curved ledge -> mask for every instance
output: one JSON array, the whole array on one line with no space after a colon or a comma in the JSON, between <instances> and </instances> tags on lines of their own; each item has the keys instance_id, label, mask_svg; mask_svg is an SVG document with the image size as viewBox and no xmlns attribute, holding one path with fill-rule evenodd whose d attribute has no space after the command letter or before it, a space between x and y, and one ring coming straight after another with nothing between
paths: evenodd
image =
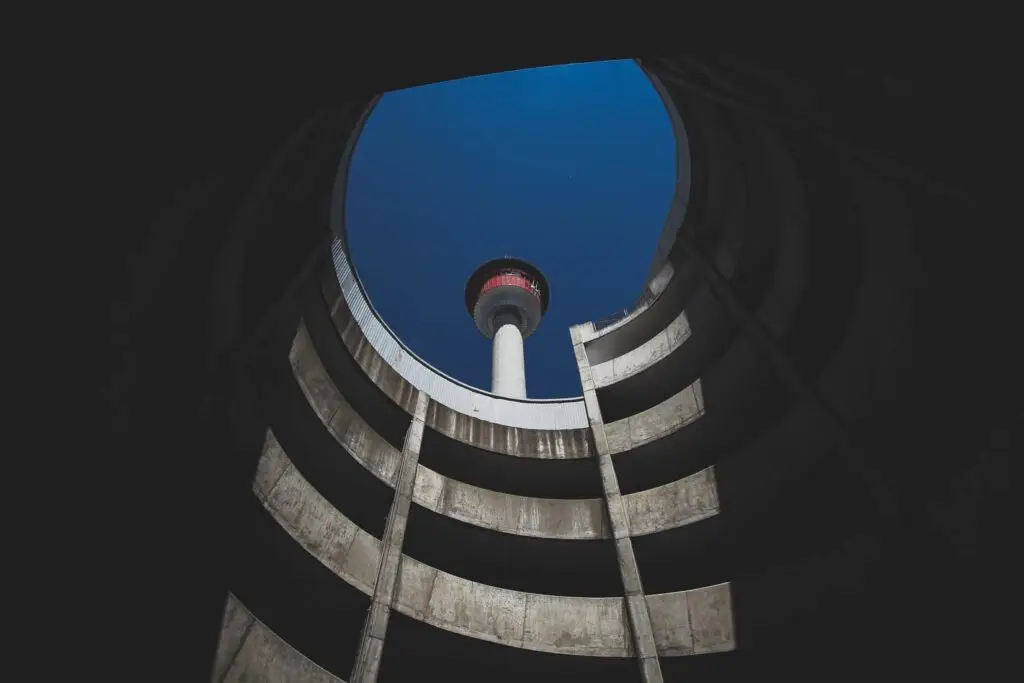
<instances>
[{"instance_id":1,"label":"curved ledge","mask_svg":"<svg viewBox=\"0 0 1024 683\"><path fill-rule=\"evenodd\" d=\"M558 426L575 424L577 418L566 412L568 404L557 402L523 402L503 399L504 409L522 412L521 406L530 406L531 422L549 424L549 429L510 424L513 420L487 420L485 406L466 404L467 410L452 409L450 397L447 401L427 391L432 400L425 425L452 440L480 449L523 458L565 459L590 457L585 411L581 403L573 408L581 410L584 417L584 427ZM366 336L357 316L349 307L344 296L330 279L322 286L323 298L329 308L330 316L344 345L367 376L402 409L411 414L413 408L409 398L415 394L415 385L384 358L376 344ZM503 406L492 402L487 404L494 410Z\"/></svg>"},{"instance_id":2,"label":"curved ledge","mask_svg":"<svg viewBox=\"0 0 1024 683\"><path fill-rule=\"evenodd\" d=\"M691 329L684 309L676 317L666 328L638 347L622 355L591 367L591 374L596 388L602 388L624 380L654 365L680 347L690 337Z\"/></svg>"},{"instance_id":3,"label":"curved ledge","mask_svg":"<svg viewBox=\"0 0 1024 683\"><path fill-rule=\"evenodd\" d=\"M412 502L430 511L478 527L514 535L557 540L590 540L611 538L611 532L603 499L554 499L514 495L471 485L445 476L421 464L417 468ZM375 433L349 405L328 377L304 326L301 322L290 353L292 368L299 385L328 430L350 455L381 481L394 489L401 453ZM647 534L695 522L718 512L713 472L709 469L669 484L623 496L631 515L630 534ZM626 427L626 439L633 438L628 447L658 438L664 433L678 428L693 419L691 405L702 411L699 382L659 407L645 422L641 415L624 422L633 423L606 426L610 434ZM661 429L652 433L655 424Z\"/></svg>"},{"instance_id":4,"label":"curved ledge","mask_svg":"<svg viewBox=\"0 0 1024 683\"><path fill-rule=\"evenodd\" d=\"M735 636L732 615L732 602L730 584L725 583L692 590L645 596L655 636L656 646L659 656L669 657L731 651L735 648Z\"/></svg>"},{"instance_id":5,"label":"curved ledge","mask_svg":"<svg viewBox=\"0 0 1024 683\"><path fill-rule=\"evenodd\" d=\"M444 630L512 647L551 653L603 657L627 657L633 654L624 597L601 598L545 595L498 588L464 579L433 568L403 554L393 608L404 614ZM270 435L252 489L266 509L302 548L350 585L368 595L372 593L381 557L380 541L360 529L332 506L288 463L286 456ZM662 631L661 642L682 654L686 647L685 629L675 628ZM692 619L712 619L708 614L689 613L690 631L708 629L708 623ZM731 605L722 606L730 612L713 614L714 621L732 620ZM686 591L688 595L703 591L721 591L717 586ZM731 647L731 643L723 642L721 648Z\"/></svg>"},{"instance_id":6,"label":"curved ledge","mask_svg":"<svg viewBox=\"0 0 1024 683\"><path fill-rule=\"evenodd\" d=\"M476 526L509 534L549 539L571 540L611 539L610 525L601 499L550 499L520 496L497 492L473 486L448 478L420 465L417 470L413 493L413 502L430 511Z\"/></svg>"},{"instance_id":7,"label":"curved ledge","mask_svg":"<svg viewBox=\"0 0 1024 683\"><path fill-rule=\"evenodd\" d=\"M719 503L713 466L693 475L662 486L622 496L628 517L630 536L639 536L661 532L691 524L719 514Z\"/></svg>"},{"instance_id":8,"label":"curved ledge","mask_svg":"<svg viewBox=\"0 0 1024 683\"><path fill-rule=\"evenodd\" d=\"M701 379L693 383L661 403L640 413L605 425L606 436L611 454L624 453L677 431L701 417L705 412Z\"/></svg>"},{"instance_id":9,"label":"curved ledge","mask_svg":"<svg viewBox=\"0 0 1024 683\"><path fill-rule=\"evenodd\" d=\"M689 394L686 390L647 412L612 423L611 437L616 449L612 456L623 494L653 488L690 475L711 465L716 465L742 443L754 438L784 414L791 404L793 397L776 374L771 370L749 340L739 339L725 354L710 366L699 381L700 393Z\"/></svg>"},{"instance_id":10,"label":"curved ledge","mask_svg":"<svg viewBox=\"0 0 1024 683\"><path fill-rule=\"evenodd\" d=\"M381 559L380 540L362 529L335 508L305 480L288 458L272 433L268 430L267 438L252 486L253 492L267 511L295 542L316 558L333 573L365 595L372 595Z\"/></svg>"},{"instance_id":11,"label":"curved ledge","mask_svg":"<svg viewBox=\"0 0 1024 683\"><path fill-rule=\"evenodd\" d=\"M565 400L513 400L499 397L465 385L443 374L420 359L400 342L374 311L349 261L341 240L335 239L332 245L332 256L341 297L366 341L389 367L415 388L425 392L436 401L458 413L477 416L482 420L496 424L527 429L543 430L585 429L588 423L582 397ZM335 228L335 234L343 234L341 208L336 205L332 212L332 224Z\"/></svg>"},{"instance_id":12,"label":"curved ledge","mask_svg":"<svg viewBox=\"0 0 1024 683\"><path fill-rule=\"evenodd\" d=\"M393 488L399 460L399 450L390 442L381 436L351 406L333 382L310 337L308 329L300 321L289 355L293 375L313 410L334 437L355 460ZM562 524L552 519L550 526L526 510L544 508L551 502L560 500L531 496L521 496L463 482L436 472L422 461L419 468L433 475L442 477L445 496L464 498L457 488L466 487L465 496L473 497L497 495L523 500L523 528L542 526L558 527ZM567 498L560 501L573 508L569 518L580 519L592 517L595 506L600 507L601 501L576 498ZM521 476L538 474L543 477L552 464L541 464L542 471L536 472L526 464L536 462L529 459L505 459L506 464L518 471ZM592 460L578 461L573 467L590 467L596 493L600 494L600 484ZM422 449L428 462L432 459L430 454L444 448L426 437ZM586 539L595 536L598 525L586 533ZM432 509L435 503L428 497L423 506ZM573 476L579 481L583 472L576 470ZM474 457L478 460L485 454L475 453ZM480 489L481 494L475 495L471 489ZM528 502L537 499L537 505ZM559 513L571 512L567 508ZM428 415L433 407L431 402Z\"/></svg>"},{"instance_id":13,"label":"curved ledge","mask_svg":"<svg viewBox=\"0 0 1024 683\"><path fill-rule=\"evenodd\" d=\"M542 430L513 427L488 421L456 411L438 402L432 400L426 419L426 426L449 438L481 449L522 458L557 459L587 458L591 456L586 429L562 429Z\"/></svg>"},{"instance_id":14,"label":"curved ledge","mask_svg":"<svg viewBox=\"0 0 1024 683\"><path fill-rule=\"evenodd\" d=\"M420 463L418 467L413 501L427 509L480 527L522 535L567 540L609 538L602 499L555 499L516 495L479 487L449 478ZM326 428L340 445L365 468L381 481L394 488L401 456L400 451L376 433L348 403L331 380L317 353L304 323L300 322L289 355L292 372L305 397Z\"/></svg>"},{"instance_id":15,"label":"curved ledge","mask_svg":"<svg viewBox=\"0 0 1024 683\"><path fill-rule=\"evenodd\" d=\"M228 594L211 680L215 683L245 683L251 681L290 681L296 683L346 683L343 679L337 677L325 670L287 643L253 615L233 594Z\"/></svg>"}]
</instances>

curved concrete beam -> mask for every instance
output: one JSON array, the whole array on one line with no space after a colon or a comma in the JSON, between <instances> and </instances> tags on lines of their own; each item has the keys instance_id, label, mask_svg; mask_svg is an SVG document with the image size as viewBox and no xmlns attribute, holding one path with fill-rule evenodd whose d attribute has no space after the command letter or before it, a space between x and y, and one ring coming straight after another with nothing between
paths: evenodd
<instances>
[{"instance_id":1,"label":"curved concrete beam","mask_svg":"<svg viewBox=\"0 0 1024 683\"><path fill-rule=\"evenodd\" d=\"M234 595L229 594L226 605L210 683L276 683L282 681L297 683L346 683L343 679L338 678L320 667L291 646L252 615Z\"/></svg>"},{"instance_id":2,"label":"curved concrete beam","mask_svg":"<svg viewBox=\"0 0 1024 683\"><path fill-rule=\"evenodd\" d=\"M591 366L591 374L596 389L616 383L641 372L659 362L681 346L690 335L691 329L684 310L662 331L638 347L616 358Z\"/></svg>"},{"instance_id":3,"label":"curved concrete beam","mask_svg":"<svg viewBox=\"0 0 1024 683\"><path fill-rule=\"evenodd\" d=\"M446 387L432 387L435 392L424 390L432 399L425 425L450 438L480 448L518 457L557 458L589 457L586 414L582 404L513 400L482 395L481 401L455 400L445 394ZM333 322L343 343L365 374L395 403L411 414L417 383L407 378L389 362L371 338L367 336L342 294L334 290L334 283L324 283L322 290ZM403 357L406 351L391 351ZM582 412L582 423L577 413Z\"/></svg>"},{"instance_id":4,"label":"curved concrete beam","mask_svg":"<svg viewBox=\"0 0 1024 683\"><path fill-rule=\"evenodd\" d=\"M516 535L565 540L590 540L612 538L602 499L549 499L512 495L472 486L443 476L421 465L417 469L413 493L413 502L436 513L476 526Z\"/></svg>"},{"instance_id":5,"label":"curved concrete beam","mask_svg":"<svg viewBox=\"0 0 1024 683\"><path fill-rule=\"evenodd\" d=\"M651 595L645 596L653 627L658 655L666 657L703 654L730 651L736 648L730 585L726 583L693 590Z\"/></svg>"},{"instance_id":6,"label":"curved concrete beam","mask_svg":"<svg viewBox=\"0 0 1024 683\"><path fill-rule=\"evenodd\" d=\"M344 307L354 321L366 343L373 347L379 356L392 370L415 388L429 394L437 401L458 412L479 415L484 420L508 426L529 429L583 429L588 424L582 397L556 400L507 399L466 385L442 373L425 362L408 349L384 323L373 309L349 261L342 240L335 239L332 250L336 278L328 286L339 289L337 299L332 294L326 299L333 308ZM332 209L332 219L337 235L344 232L339 207ZM335 192L343 194L343 188Z\"/></svg>"},{"instance_id":7,"label":"curved concrete beam","mask_svg":"<svg viewBox=\"0 0 1024 683\"><path fill-rule=\"evenodd\" d=\"M694 523L719 513L719 503L713 466L693 475L662 486L623 496L629 523L630 536L638 536L656 533Z\"/></svg>"},{"instance_id":8,"label":"curved concrete beam","mask_svg":"<svg viewBox=\"0 0 1024 683\"><path fill-rule=\"evenodd\" d=\"M419 463L413 491L413 502L429 510L475 526L515 535L564 540L590 540L611 538L611 531L602 499L553 499L514 495L470 485L445 476ZM303 392L328 430L347 452L380 480L394 488L401 456L400 452L376 433L345 400L331 380L319 359L304 324L300 323L290 354L292 369ZM639 534L653 533L695 522L717 513L717 497L713 475L705 471L661 487L624 496L628 510L636 511L631 516L631 532ZM685 411L680 400L668 401L658 408L667 416L659 425L677 419L683 424ZM641 415L629 419L637 421L634 435L645 435L643 425L654 418ZM698 386L688 388L691 396L700 397Z\"/></svg>"},{"instance_id":9,"label":"curved concrete beam","mask_svg":"<svg viewBox=\"0 0 1024 683\"><path fill-rule=\"evenodd\" d=\"M253 491L267 510L295 541L345 582L367 595L372 595L381 559L380 541L360 528L331 505L302 476L288 458L272 433L268 430L263 452L253 483Z\"/></svg>"},{"instance_id":10,"label":"curved concrete beam","mask_svg":"<svg viewBox=\"0 0 1024 683\"><path fill-rule=\"evenodd\" d=\"M534 594L498 588L474 582L437 570L404 555L394 607L403 614L440 628L474 638L519 648L561 654L606 657L629 657L633 655L624 598L588 598Z\"/></svg>"},{"instance_id":11,"label":"curved concrete beam","mask_svg":"<svg viewBox=\"0 0 1024 683\"><path fill-rule=\"evenodd\" d=\"M611 454L624 453L683 428L705 414L701 380L698 380L661 403L640 413L605 425L605 432Z\"/></svg>"},{"instance_id":12,"label":"curved concrete beam","mask_svg":"<svg viewBox=\"0 0 1024 683\"><path fill-rule=\"evenodd\" d=\"M392 607L404 614L446 630L479 639L525 649L562 654L607 657L627 657L633 655L625 598L607 598L545 595L498 588L445 573L402 554L397 590ZM343 580L367 595L372 595L381 559L381 541L366 533L329 504L294 468L270 431L252 488L270 514L304 549ZM685 629L672 627L672 616L662 619L662 633L656 635L667 649L683 654L686 647ZM690 633L715 627L707 614L691 611L687 615ZM689 596L722 590L714 586L685 592ZM717 623L726 618L722 611L731 607L726 605L713 615Z\"/></svg>"}]
</instances>

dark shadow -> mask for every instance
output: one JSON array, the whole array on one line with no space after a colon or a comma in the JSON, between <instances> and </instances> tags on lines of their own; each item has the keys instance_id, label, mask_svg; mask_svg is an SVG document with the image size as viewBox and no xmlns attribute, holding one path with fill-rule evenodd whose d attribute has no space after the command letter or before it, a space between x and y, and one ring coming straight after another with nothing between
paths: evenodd
<instances>
[{"instance_id":1,"label":"dark shadow","mask_svg":"<svg viewBox=\"0 0 1024 683\"><path fill-rule=\"evenodd\" d=\"M614 544L610 539L588 540L567 540L530 537L493 531L462 522L412 504L403 550L406 554L440 570L480 583L531 593L574 596L621 596L623 591Z\"/></svg>"}]
</instances>

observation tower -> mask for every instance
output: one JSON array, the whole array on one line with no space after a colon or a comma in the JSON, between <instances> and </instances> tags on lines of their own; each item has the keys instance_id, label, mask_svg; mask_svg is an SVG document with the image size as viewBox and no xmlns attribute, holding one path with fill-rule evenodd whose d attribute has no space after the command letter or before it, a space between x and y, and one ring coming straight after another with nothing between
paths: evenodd
<instances>
[{"instance_id":1,"label":"observation tower","mask_svg":"<svg viewBox=\"0 0 1024 683\"><path fill-rule=\"evenodd\" d=\"M511 398L526 398L526 385L523 341L538 328L548 307L549 291L546 279L537 267L520 259L505 257L486 262L475 270L468 280L465 292L466 306L480 332L486 337L493 340L492 353L492 393Z\"/></svg>"}]
</instances>

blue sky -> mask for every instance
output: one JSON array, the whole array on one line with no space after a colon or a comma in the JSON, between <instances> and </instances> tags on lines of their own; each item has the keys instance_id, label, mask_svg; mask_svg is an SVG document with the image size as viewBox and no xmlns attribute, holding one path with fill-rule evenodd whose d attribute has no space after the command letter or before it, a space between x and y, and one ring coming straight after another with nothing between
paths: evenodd
<instances>
[{"instance_id":1,"label":"blue sky","mask_svg":"<svg viewBox=\"0 0 1024 683\"><path fill-rule=\"evenodd\" d=\"M462 302L466 279L481 262L508 254L533 262L545 272L551 288L550 308L539 330L525 343L528 396L537 399L581 394L568 329L570 325L607 316L627 306L640 294L672 197L675 180L675 150L670 121L656 92L638 67L628 60L532 69L435 84L386 94L370 115L355 150L350 171L346 216L353 262L376 309L407 346L431 364L463 382L490 390L490 343L476 329Z\"/></svg>"}]
</instances>

